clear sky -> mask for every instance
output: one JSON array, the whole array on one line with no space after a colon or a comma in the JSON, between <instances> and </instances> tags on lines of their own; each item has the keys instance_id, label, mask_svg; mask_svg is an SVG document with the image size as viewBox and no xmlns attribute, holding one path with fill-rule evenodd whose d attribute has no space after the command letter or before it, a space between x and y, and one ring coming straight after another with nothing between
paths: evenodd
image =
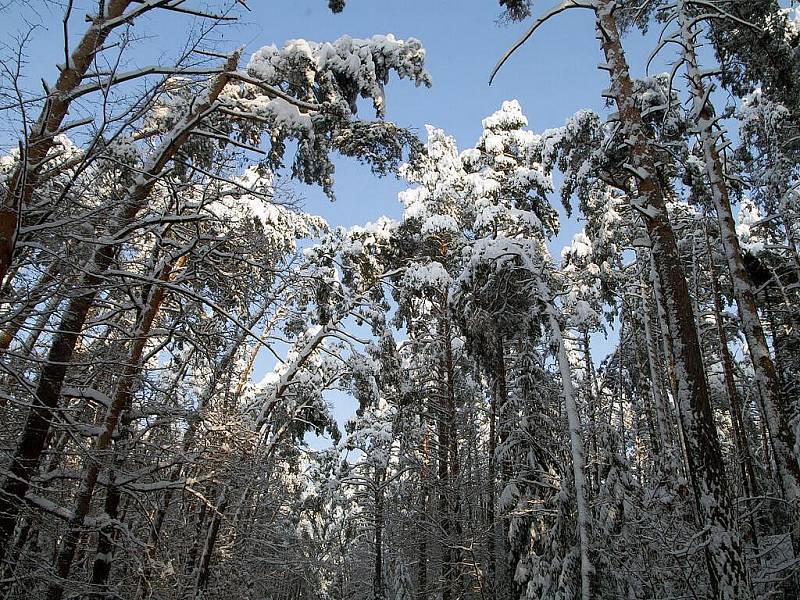
<instances>
[{"instance_id":1,"label":"clear sky","mask_svg":"<svg viewBox=\"0 0 800 600\"><path fill-rule=\"evenodd\" d=\"M461 148L474 144L481 130L481 120L499 108L503 100L518 98L534 131L559 126L577 110L587 108L607 112L600 92L608 85L605 72L596 69L602 58L589 11L568 11L544 26L504 67L490 88L487 84L489 73L499 57L524 31L526 24L498 24L499 6L495 0L350 0L344 12L335 16L328 10L326 0L249 0L250 12L243 11L243 23L219 30L219 49L229 50L245 44L247 56L263 45L299 38L325 42L346 34L355 37L392 33L399 38L417 37L427 49L427 67L433 78L433 88L416 88L411 83L394 79L387 86L387 118L423 134L425 124L432 124L455 136ZM334 225L362 224L383 215L398 218L402 211L396 195L406 185L392 178L377 179L368 169L350 160L338 160L335 185L336 203L331 203L319 190L299 186L307 210L321 215ZM27 6L17 3L0 15L0 37L7 45L4 55L13 49L15 37L27 32L29 22L37 25L27 50L24 85L31 90L39 90L39 79L55 80L55 64L63 61L62 2L34 0ZM186 17L166 17L158 10L156 15L137 23L133 31L142 38L129 56L129 67L143 66L173 57L185 39ZM643 64L655 43L635 32L625 41L635 77L644 75ZM90 0L75 0L69 37L74 43L87 27L82 15L97 4ZM555 255L581 226L576 219L562 222L562 234L551 244ZM335 413L340 420L350 415L353 405L337 393ZM16 132L5 130L0 135L6 144L13 143ZM595 341L600 359L609 343L599 339ZM261 372L254 374L258 380L269 365L260 360ZM189 1L186 6L206 4L205 0ZM540 10L550 5L535 3ZM552 203L560 204L556 194Z\"/></svg>"}]
</instances>

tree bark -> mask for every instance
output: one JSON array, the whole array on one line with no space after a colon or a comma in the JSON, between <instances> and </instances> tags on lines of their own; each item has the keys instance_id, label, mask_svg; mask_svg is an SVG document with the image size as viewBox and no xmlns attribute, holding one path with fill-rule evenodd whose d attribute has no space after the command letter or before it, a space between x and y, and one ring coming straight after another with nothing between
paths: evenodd
<instances>
[{"instance_id":1,"label":"tree bark","mask_svg":"<svg viewBox=\"0 0 800 600\"><path fill-rule=\"evenodd\" d=\"M748 575L733 517L731 499L711 407L707 381L687 283L684 274L674 232L668 219L666 201L650 146L651 142L640 111L635 101L633 84L624 54L614 13L614 0L597 0L595 7L597 32L606 60L604 67L609 73L611 83L609 93L618 107L620 121L630 148L630 166L637 180L638 197L631 199L631 205L642 214L651 244L657 276L664 291L667 324L673 343L679 404L690 476L703 531L705 557L713 595L718 599L752 598Z\"/></svg>"}]
</instances>

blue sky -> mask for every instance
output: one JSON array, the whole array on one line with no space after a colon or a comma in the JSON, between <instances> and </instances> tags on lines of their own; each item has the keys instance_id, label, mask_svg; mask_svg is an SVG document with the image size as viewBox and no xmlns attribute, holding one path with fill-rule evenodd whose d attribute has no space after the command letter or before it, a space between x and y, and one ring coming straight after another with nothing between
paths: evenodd
<instances>
[{"instance_id":1,"label":"blue sky","mask_svg":"<svg viewBox=\"0 0 800 600\"><path fill-rule=\"evenodd\" d=\"M335 16L327 9L327 0L248 0L252 12L244 12L242 24L223 28L217 33L219 48L229 50L246 43L247 55L264 45L300 38L316 41L331 40L345 34L355 37L392 33L399 38L417 37L427 49L427 67L433 78L433 88L417 88L409 82L393 79L387 87L387 118L423 134L426 123L440 127L457 139L460 147L472 146L481 132L481 119L498 109L504 99L518 98L534 131L555 127L579 109L590 108L602 113L607 112L600 93L608 84L605 72L596 69L602 58L594 31L592 15L587 11L569 11L544 26L504 67L490 88L487 84L489 73L499 57L522 34L525 24L502 25L497 22L499 10L496 0L350 0L344 12ZM363 166L348 160L338 160L335 185L336 203L331 203L319 190L298 185L307 211L317 213L336 225L362 224L383 215L398 218L402 211L396 195L406 185L392 178L377 179ZM13 6L0 17L0 31L7 44L30 23L37 23L28 52L25 86L38 91L41 76L52 82L56 75L55 64L64 60L60 10L56 4L34 0L29 7ZM158 14L136 24L133 31L142 38L129 56L129 68L167 60L177 52L185 39L186 18ZM643 64L655 43L635 32L625 41L634 76L644 75ZM86 30L83 14L97 3L89 0L76 0L70 31L73 42ZM562 222L562 233L551 245L555 254L581 228L580 222L574 219ZM341 420L350 414L354 405L336 393L336 414ZM609 342L599 339L595 342L600 359ZM255 378L260 379L268 365L262 360ZM13 136L6 130L0 137L13 144ZM549 6L537 3L539 10ZM552 203L560 204L556 194Z\"/></svg>"}]
</instances>

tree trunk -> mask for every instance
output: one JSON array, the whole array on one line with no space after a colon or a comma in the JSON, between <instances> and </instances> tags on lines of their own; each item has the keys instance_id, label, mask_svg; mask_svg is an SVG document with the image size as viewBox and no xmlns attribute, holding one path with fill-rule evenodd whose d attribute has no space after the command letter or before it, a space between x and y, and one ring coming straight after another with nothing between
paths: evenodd
<instances>
[{"instance_id":1,"label":"tree trunk","mask_svg":"<svg viewBox=\"0 0 800 600\"><path fill-rule=\"evenodd\" d=\"M589 331L585 327L582 333L582 338L584 361L584 367L586 371L586 403L589 408L589 418L591 423L590 438L591 450L594 460L590 460L592 479L595 493L599 493L601 485L599 451L597 439L597 429L596 410L600 395L596 382L594 367L591 353Z\"/></svg>"},{"instance_id":2,"label":"tree trunk","mask_svg":"<svg viewBox=\"0 0 800 600\"><path fill-rule=\"evenodd\" d=\"M98 539L92 571L91 580L92 586L96 589L99 596L105 600L111 600L117 596L111 593L108 584L111 572L116 534L116 528L113 523L118 519L118 515L121 496L120 490L114 479L115 475L113 472L107 489L104 508L104 515L107 522L100 530L98 534Z\"/></svg>"},{"instance_id":3,"label":"tree trunk","mask_svg":"<svg viewBox=\"0 0 800 600\"><path fill-rule=\"evenodd\" d=\"M538 296L544 302L552 342L557 346L557 361L560 373L566 413L568 422L575 490L578 536L580 547L581 566L580 570L581 580L581 600L592 600L591 580L593 569L590 559L590 545L589 536L590 518L586 494L585 467L585 458L576 394L573 386L571 369L560 325L555 309L549 301L551 295L541 279L538 283Z\"/></svg>"},{"instance_id":4,"label":"tree trunk","mask_svg":"<svg viewBox=\"0 0 800 600\"><path fill-rule=\"evenodd\" d=\"M190 598L193 600L198 597L203 590L207 587L210 575L210 568L211 560L221 524L222 518L227 507L228 496L226 486L222 491L217 501L217 507L208 528L205 541L197 568L194 587Z\"/></svg>"},{"instance_id":5,"label":"tree trunk","mask_svg":"<svg viewBox=\"0 0 800 600\"><path fill-rule=\"evenodd\" d=\"M644 301L644 296L640 296L641 306L642 327L632 327L631 333L636 363L636 370L635 387L637 394L632 395L632 406L635 418L634 424L638 439L642 437L642 428L641 421L643 417L647 433L646 437L650 448L638 454L644 456L651 456L656 458L656 464L663 461L662 447L655 423L652 395L653 381L647 376L648 368L646 350L642 350L641 336L643 328L646 335L645 319L646 315L646 305Z\"/></svg>"},{"instance_id":6,"label":"tree trunk","mask_svg":"<svg viewBox=\"0 0 800 600\"><path fill-rule=\"evenodd\" d=\"M81 282L81 292L70 301L52 342L47 359L41 371L32 406L0 494L0 561L2 561L15 527L17 515L30 485L30 481L38 466L59 400L68 364L71 360L78 338L101 285L118 249L115 244L104 244L97 249ZM129 225L143 207L153 187L167 164L189 137L192 128L208 114L228 81L229 73L237 67L239 56L238 51L228 59L224 71L211 82L205 95L198 100L193 109L175 128L156 153L155 157L139 174L121 202L121 209L111 217L111 222L123 228Z\"/></svg>"},{"instance_id":7,"label":"tree trunk","mask_svg":"<svg viewBox=\"0 0 800 600\"><path fill-rule=\"evenodd\" d=\"M385 469L383 475L376 477L374 493L375 515L375 555L373 579L373 600L385 600L385 588L383 578L383 537L384 515L384 494L383 481L385 478Z\"/></svg>"},{"instance_id":8,"label":"tree trunk","mask_svg":"<svg viewBox=\"0 0 800 600\"><path fill-rule=\"evenodd\" d=\"M448 581L451 596L460 598L464 575L463 568L465 561L462 539L463 533L460 515L461 509L461 499L459 481L461 474L461 468L458 448L459 444L455 387L455 367L452 346L453 339L451 322L449 317L446 321L446 344L447 402L447 408L449 436L449 451L450 491L448 495L448 516L450 521L451 535L451 556L452 564Z\"/></svg>"},{"instance_id":9,"label":"tree trunk","mask_svg":"<svg viewBox=\"0 0 800 600\"><path fill-rule=\"evenodd\" d=\"M439 401L439 412L437 420L437 432L438 482L439 489L438 500L438 514L440 534L441 560L441 572L440 576L441 594L441 600L451 600L452 561L452 552L450 502L449 497L452 492L450 481L449 459L450 455L451 417L450 413L452 391L448 361L450 355L449 348L451 344L449 322L447 314L441 317L440 328L440 342L442 346ZM443 302L446 311L447 298Z\"/></svg>"},{"instance_id":10,"label":"tree trunk","mask_svg":"<svg viewBox=\"0 0 800 600\"><path fill-rule=\"evenodd\" d=\"M675 235L668 218L665 198L650 147L651 142L635 99L633 86L613 12L616 5L612 0L597 0L595 7L598 35L606 60L604 68L608 70L611 82L609 94L616 102L625 136L630 145L632 168L638 182L638 197L631 199L631 205L642 214L650 240L657 275L664 292L667 324L673 342L679 405L695 502L704 532L704 550L713 595L718 599L752 598L748 575L732 513L732 505L718 438L714 423L699 341L691 305L691 299L681 263Z\"/></svg>"},{"instance_id":11,"label":"tree trunk","mask_svg":"<svg viewBox=\"0 0 800 600\"><path fill-rule=\"evenodd\" d=\"M421 486L420 499L420 507L423 522L428 521L432 503L430 491L429 475L430 457L430 443L431 433L427 421L427 417L424 411L420 418L423 431L420 477ZM427 528L424 523L419 529L418 561L417 578L417 600L427 600L428 596L428 535Z\"/></svg>"},{"instance_id":12,"label":"tree trunk","mask_svg":"<svg viewBox=\"0 0 800 600\"><path fill-rule=\"evenodd\" d=\"M645 342L649 369L651 390L656 416L659 444L661 451L660 458L664 467L674 464L673 448L671 442L672 438L669 423L667 406L661 389L658 363L650 318L652 313L649 305L650 289L646 284L646 280L643 276L641 280L642 290L642 302L643 312L642 317L644 326Z\"/></svg>"},{"instance_id":13,"label":"tree trunk","mask_svg":"<svg viewBox=\"0 0 800 600\"><path fill-rule=\"evenodd\" d=\"M753 462L746 434L746 428L742 413L742 403L735 384L733 362L728 345L728 338L724 327L722 298L718 280L718 275L707 232L706 239L707 251L714 306L714 315L724 379L725 387L729 403L737 453L737 461L740 467L744 495L749 496L755 495L758 488Z\"/></svg>"},{"instance_id":14,"label":"tree trunk","mask_svg":"<svg viewBox=\"0 0 800 600\"><path fill-rule=\"evenodd\" d=\"M498 334L497 341L497 348L493 359L494 383L490 401L488 453L488 473L486 522L487 530L487 554L489 591L494 597L498 597L496 548L497 534L496 512L497 470L496 456L497 450L497 421L498 405L503 402L500 398L500 387L501 372L505 368L499 364L504 360L504 353L502 337Z\"/></svg>"},{"instance_id":15,"label":"tree trunk","mask_svg":"<svg viewBox=\"0 0 800 600\"><path fill-rule=\"evenodd\" d=\"M745 268L733 218L725 172L717 145L717 139L722 134L714 132L715 120L695 54L697 32L691 22L691 18L682 0L679 3L683 54L692 95L694 116L696 120L697 134L702 145L705 174L709 181L720 232L720 237L732 282L733 295L753 365L756 385L763 402L767 427L771 438L782 489L795 514L793 530L798 528L796 513L800 507L800 466L794 454L795 437L783 399L779 378L769 350L757 308L753 285ZM793 535L796 546L800 541L800 530Z\"/></svg>"}]
</instances>

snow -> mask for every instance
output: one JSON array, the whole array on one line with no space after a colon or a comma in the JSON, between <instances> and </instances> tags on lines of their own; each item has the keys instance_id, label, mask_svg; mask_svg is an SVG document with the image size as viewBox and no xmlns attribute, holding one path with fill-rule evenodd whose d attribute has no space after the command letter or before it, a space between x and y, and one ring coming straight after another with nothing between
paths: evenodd
<instances>
[{"instance_id":1,"label":"snow","mask_svg":"<svg viewBox=\"0 0 800 600\"><path fill-rule=\"evenodd\" d=\"M403 276L403 286L412 289L417 289L432 288L436 290L443 291L447 289L452 281L451 277L441 263L436 261L432 261L426 264L420 264L416 263L412 264L407 267Z\"/></svg>"},{"instance_id":2,"label":"snow","mask_svg":"<svg viewBox=\"0 0 800 600\"><path fill-rule=\"evenodd\" d=\"M584 230L576 234L573 238L571 245L566 247L562 251L562 257L568 254L571 254L577 258L581 259L590 256L592 253L592 246L591 241L586 234Z\"/></svg>"},{"instance_id":3,"label":"snow","mask_svg":"<svg viewBox=\"0 0 800 600\"><path fill-rule=\"evenodd\" d=\"M372 98L375 109L379 114L383 114L385 103L383 89L390 71L396 72L399 77L412 79L416 85L431 85L431 77L424 68L425 50L417 39L398 40L391 34L373 36L367 39L358 39L345 35L333 42L316 43L300 39L289 40L280 50L274 45L264 46L252 55L246 68L248 74L269 85L278 85L294 70L298 82L310 88L314 84L319 73L329 72L351 81L360 95ZM355 98L348 98L350 105L354 111ZM290 119L295 115L285 115Z\"/></svg>"},{"instance_id":4,"label":"snow","mask_svg":"<svg viewBox=\"0 0 800 600\"><path fill-rule=\"evenodd\" d=\"M444 232L451 233L456 233L460 231L458 224L452 216L446 215L431 215L422 223L421 233L425 236L429 236Z\"/></svg>"},{"instance_id":5,"label":"snow","mask_svg":"<svg viewBox=\"0 0 800 600\"><path fill-rule=\"evenodd\" d=\"M758 233L758 225L762 219L759 209L751 199L745 198L740 205L738 217L739 217L736 227L736 233L739 239L741 248L755 255L760 254L764 249L765 245L765 241Z\"/></svg>"},{"instance_id":6,"label":"snow","mask_svg":"<svg viewBox=\"0 0 800 600\"><path fill-rule=\"evenodd\" d=\"M503 102L500 109L488 117L482 120L482 125L484 129L494 130L507 129L514 129L524 127L528 125L528 121L522 112L522 108L518 100L515 99Z\"/></svg>"},{"instance_id":7,"label":"snow","mask_svg":"<svg viewBox=\"0 0 800 600\"><path fill-rule=\"evenodd\" d=\"M424 187L416 187L401 191L398 195L400 202L406 207L403 216L404 219L423 218L427 217L427 208L425 202L429 195L428 190Z\"/></svg>"}]
</instances>

